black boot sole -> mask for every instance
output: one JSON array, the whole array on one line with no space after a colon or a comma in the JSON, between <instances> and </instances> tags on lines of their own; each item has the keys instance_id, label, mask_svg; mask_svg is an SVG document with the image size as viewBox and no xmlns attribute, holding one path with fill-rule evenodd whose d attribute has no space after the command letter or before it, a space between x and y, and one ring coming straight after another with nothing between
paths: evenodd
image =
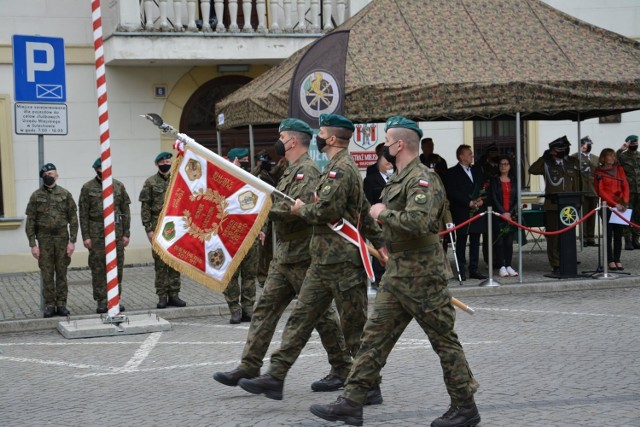
<instances>
[{"instance_id":1,"label":"black boot sole","mask_svg":"<svg viewBox=\"0 0 640 427\"><path fill-rule=\"evenodd\" d=\"M320 418L333 422L338 421L342 421L348 425L359 426L363 426L363 418L354 417L348 416L337 416L325 413L323 409L320 405L312 405L310 408L310 412Z\"/></svg>"},{"instance_id":2,"label":"black boot sole","mask_svg":"<svg viewBox=\"0 0 640 427\"><path fill-rule=\"evenodd\" d=\"M213 374L213 379L218 382L226 386L234 387L238 386L238 383L240 380L245 378L248 379L255 378L253 377L248 377L238 378L238 379L234 381L235 380L229 378L222 372L217 372Z\"/></svg>"},{"instance_id":3,"label":"black boot sole","mask_svg":"<svg viewBox=\"0 0 640 427\"><path fill-rule=\"evenodd\" d=\"M250 393L259 395L264 394L268 398L275 400L283 400L283 392L281 391L270 390L266 390L261 387L254 384L250 382L244 382L241 380L237 383L242 389Z\"/></svg>"}]
</instances>

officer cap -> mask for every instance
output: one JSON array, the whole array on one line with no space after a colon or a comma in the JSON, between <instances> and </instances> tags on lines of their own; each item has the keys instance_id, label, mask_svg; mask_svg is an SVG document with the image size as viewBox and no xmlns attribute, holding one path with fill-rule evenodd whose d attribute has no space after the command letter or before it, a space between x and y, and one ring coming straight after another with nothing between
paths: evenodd
<instances>
[{"instance_id":1,"label":"officer cap","mask_svg":"<svg viewBox=\"0 0 640 427\"><path fill-rule=\"evenodd\" d=\"M419 127L415 121L406 118L401 116L394 116L389 118L386 122L385 127L385 132L391 128L404 128L409 129L414 131L418 134L419 138L422 138L423 132Z\"/></svg>"},{"instance_id":2,"label":"officer cap","mask_svg":"<svg viewBox=\"0 0 640 427\"><path fill-rule=\"evenodd\" d=\"M581 138L580 142L582 146L583 145L585 144L592 145L593 143L589 136L584 136L586 137Z\"/></svg>"},{"instance_id":3,"label":"officer cap","mask_svg":"<svg viewBox=\"0 0 640 427\"><path fill-rule=\"evenodd\" d=\"M101 159L99 156L94 162L92 166L93 169L96 169L101 168Z\"/></svg>"},{"instance_id":4,"label":"officer cap","mask_svg":"<svg viewBox=\"0 0 640 427\"><path fill-rule=\"evenodd\" d=\"M570 143L566 136L563 136L549 143L549 148L564 148L570 146Z\"/></svg>"},{"instance_id":5,"label":"officer cap","mask_svg":"<svg viewBox=\"0 0 640 427\"><path fill-rule=\"evenodd\" d=\"M305 133L311 136L313 135L313 131L309 125L305 122L299 119L293 118L287 118L281 122L279 128L279 132L288 131L295 131Z\"/></svg>"},{"instance_id":6,"label":"officer cap","mask_svg":"<svg viewBox=\"0 0 640 427\"><path fill-rule=\"evenodd\" d=\"M319 127L338 127L347 129L353 132L356 129L351 120L343 116L335 114L321 114L319 120Z\"/></svg>"},{"instance_id":7,"label":"officer cap","mask_svg":"<svg viewBox=\"0 0 640 427\"><path fill-rule=\"evenodd\" d=\"M254 156L256 160L265 161L270 161L271 159L271 157L265 149L263 149Z\"/></svg>"},{"instance_id":8,"label":"officer cap","mask_svg":"<svg viewBox=\"0 0 640 427\"><path fill-rule=\"evenodd\" d=\"M156 156L155 161L156 164L163 160L172 158L174 156L170 153L165 151L160 153Z\"/></svg>"},{"instance_id":9,"label":"officer cap","mask_svg":"<svg viewBox=\"0 0 640 427\"><path fill-rule=\"evenodd\" d=\"M41 177L47 172L51 170L57 170L56 166L52 163L48 163L44 165L41 168L39 172L39 176Z\"/></svg>"},{"instance_id":10,"label":"officer cap","mask_svg":"<svg viewBox=\"0 0 640 427\"><path fill-rule=\"evenodd\" d=\"M249 153L248 149L244 148L232 148L228 153L227 155L230 161L231 160L232 161L236 159L236 158L240 159L248 156L250 154Z\"/></svg>"},{"instance_id":11,"label":"officer cap","mask_svg":"<svg viewBox=\"0 0 640 427\"><path fill-rule=\"evenodd\" d=\"M625 140L625 142L631 143L635 142L636 144L638 141L638 136L636 135L629 135Z\"/></svg>"}]
</instances>

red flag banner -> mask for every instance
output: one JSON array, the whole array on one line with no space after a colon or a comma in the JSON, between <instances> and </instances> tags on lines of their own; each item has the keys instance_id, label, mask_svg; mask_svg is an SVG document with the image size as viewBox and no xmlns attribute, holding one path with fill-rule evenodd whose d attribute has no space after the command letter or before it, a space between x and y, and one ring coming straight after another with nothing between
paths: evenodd
<instances>
[{"instance_id":1,"label":"red flag banner","mask_svg":"<svg viewBox=\"0 0 640 427\"><path fill-rule=\"evenodd\" d=\"M257 237L271 207L271 193L274 188L210 151L200 150L197 146L187 145L184 152L179 153L173 165L170 182L153 240L153 248L168 265L211 289L218 291L224 290L237 268Z\"/></svg>"}]
</instances>

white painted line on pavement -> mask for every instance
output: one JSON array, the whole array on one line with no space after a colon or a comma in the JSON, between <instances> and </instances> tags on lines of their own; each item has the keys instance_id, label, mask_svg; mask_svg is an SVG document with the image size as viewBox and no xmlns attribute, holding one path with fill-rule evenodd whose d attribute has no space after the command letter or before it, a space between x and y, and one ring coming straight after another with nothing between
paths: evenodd
<instances>
[{"instance_id":1,"label":"white painted line on pavement","mask_svg":"<svg viewBox=\"0 0 640 427\"><path fill-rule=\"evenodd\" d=\"M23 358L4 356L0 356L0 360L4 360L23 363L28 363L46 365L58 366L75 368L82 369L112 370L115 368L110 367L106 367L95 365L73 363L61 361L49 360L38 359L32 358Z\"/></svg>"},{"instance_id":2,"label":"white painted line on pavement","mask_svg":"<svg viewBox=\"0 0 640 427\"><path fill-rule=\"evenodd\" d=\"M154 348L158 342L161 337L162 332L156 332L151 334L142 344L136 351L132 357L120 370L125 372L129 372L137 370L138 366L146 359L149 354Z\"/></svg>"},{"instance_id":3,"label":"white painted line on pavement","mask_svg":"<svg viewBox=\"0 0 640 427\"><path fill-rule=\"evenodd\" d=\"M555 314L562 315L581 316L604 317L616 318L633 319L640 319L640 316L626 315L621 315L601 313L568 312L560 311L531 310L525 309L518 309L496 308L481 308L474 306L474 310L479 311L485 311L518 312L538 314Z\"/></svg>"}]
</instances>

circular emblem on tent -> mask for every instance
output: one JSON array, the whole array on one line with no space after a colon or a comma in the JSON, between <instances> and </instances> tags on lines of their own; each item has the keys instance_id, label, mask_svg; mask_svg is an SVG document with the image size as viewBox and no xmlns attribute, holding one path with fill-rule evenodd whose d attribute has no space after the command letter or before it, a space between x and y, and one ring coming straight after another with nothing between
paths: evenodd
<instances>
[{"instance_id":1,"label":"circular emblem on tent","mask_svg":"<svg viewBox=\"0 0 640 427\"><path fill-rule=\"evenodd\" d=\"M300 101L302 109L311 117L318 118L322 114L330 114L337 110L340 98L340 89L334 77L326 71L314 71L305 78L300 88Z\"/></svg>"},{"instance_id":2,"label":"circular emblem on tent","mask_svg":"<svg viewBox=\"0 0 640 427\"><path fill-rule=\"evenodd\" d=\"M570 226L574 224L578 219L578 212L576 208L572 206L565 206L560 212L560 222L566 226Z\"/></svg>"}]
</instances>

